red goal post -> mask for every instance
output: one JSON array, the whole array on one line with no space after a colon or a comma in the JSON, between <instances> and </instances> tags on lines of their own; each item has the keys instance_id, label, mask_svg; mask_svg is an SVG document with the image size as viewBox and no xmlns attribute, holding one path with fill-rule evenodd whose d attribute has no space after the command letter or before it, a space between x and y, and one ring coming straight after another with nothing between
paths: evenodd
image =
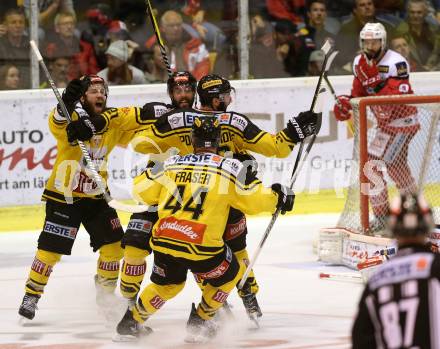
<instances>
[{"instance_id":1,"label":"red goal post","mask_svg":"<svg viewBox=\"0 0 440 349\"><path fill-rule=\"evenodd\" d=\"M423 191L431 205L436 205L434 209L437 220L440 224L440 213L438 209L440 194L440 152L439 154L440 134L439 118L440 112L440 95L398 95L394 96L384 96L352 99L354 128L356 134L356 119L358 119L359 147L359 171L360 219L360 224L364 232L370 228L370 207L368 195L368 187L369 181L366 174L365 165L368 160L368 156L369 138L368 134L369 128L369 121L373 122L373 127L378 124L372 120L371 107L380 106L395 106L408 105L417 107L417 118L421 125L421 131L429 131L423 134L428 136L425 138L424 151L419 153L422 160L420 170L416 179L419 190ZM407 158L410 165L415 162L415 158ZM427 172L436 168L437 178L434 177L436 173L429 173ZM429 190L425 185L428 180L430 184ZM417 134L416 136L411 142L417 142ZM419 145L424 142L418 139ZM437 154L432 154L435 148Z\"/></svg>"}]
</instances>

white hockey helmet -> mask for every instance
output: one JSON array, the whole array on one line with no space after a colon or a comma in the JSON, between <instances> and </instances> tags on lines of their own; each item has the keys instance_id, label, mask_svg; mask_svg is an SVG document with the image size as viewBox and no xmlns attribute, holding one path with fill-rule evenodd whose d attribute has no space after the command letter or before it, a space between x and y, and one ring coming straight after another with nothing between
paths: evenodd
<instances>
[{"instance_id":1,"label":"white hockey helmet","mask_svg":"<svg viewBox=\"0 0 440 349\"><path fill-rule=\"evenodd\" d=\"M366 23L364 27L362 29L359 36L359 45L362 51L364 50L363 44L363 40L368 39L380 39L381 41L381 48L383 52L386 49L387 35L385 28L381 23Z\"/></svg>"}]
</instances>

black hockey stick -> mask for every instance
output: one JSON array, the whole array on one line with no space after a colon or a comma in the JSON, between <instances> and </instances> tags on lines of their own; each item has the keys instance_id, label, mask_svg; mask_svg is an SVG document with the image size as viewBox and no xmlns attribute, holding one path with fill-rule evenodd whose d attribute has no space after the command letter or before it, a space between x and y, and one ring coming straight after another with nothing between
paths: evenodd
<instances>
[{"instance_id":1,"label":"black hockey stick","mask_svg":"<svg viewBox=\"0 0 440 349\"><path fill-rule=\"evenodd\" d=\"M154 14L150 0L146 1L147 8L147 12L151 21L160 50L161 54L167 70L168 76L171 77L172 73L171 67L168 58L166 51L166 49L161 36L159 27L157 23L157 21Z\"/></svg>"},{"instance_id":2,"label":"black hockey stick","mask_svg":"<svg viewBox=\"0 0 440 349\"><path fill-rule=\"evenodd\" d=\"M320 113L315 131L310 141L307 146L303 158L302 155L304 141L301 143L292 173L289 187L293 188L295 182L306 160L315 141L321 125L322 117L321 113ZM312 111L315 109L319 96L323 91L321 88L322 80L329 69L338 51L332 51L329 41L326 41L322 48L325 54L325 57L313 98L310 110ZM254 265L272 229L274 224L280 214L280 210L278 207L273 215L257 248L249 264L238 285L239 290L243 288L248 276Z\"/></svg>"},{"instance_id":3,"label":"black hockey stick","mask_svg":"<svg viewBox=\"0 0 440 349\"><path fill-rule=\"evenodd\" d=\"M336 103L341 110L342 108L342 106L340 101L339 101L335 91L328 77L327 72L324 75L324 77L326 84ZM347 124L351 131L353 135L354 133L353 124L349 121L351 120L347 120Z\"/></svg>"},{"instance_id":4,"label":"black hockey stick","mask_svg":"<svg viewBox=\"0 0 440 349\"><path fill-rule=\"evenodd\" d=\"M91 158L87 148L83 142L78 140L77 142L80 148L86 162L86 165L104 198L110 207L123 211L133 213L145 212L149 207L142 205L130 205L119 202L112 198L107 191L104 182ZM72 121L71 117L64 103L52 77L34 40L30 40L30 45L41 66L46 77L62 110L63 115L64 115L69 123Z\"/></svg>"}]
</instances>

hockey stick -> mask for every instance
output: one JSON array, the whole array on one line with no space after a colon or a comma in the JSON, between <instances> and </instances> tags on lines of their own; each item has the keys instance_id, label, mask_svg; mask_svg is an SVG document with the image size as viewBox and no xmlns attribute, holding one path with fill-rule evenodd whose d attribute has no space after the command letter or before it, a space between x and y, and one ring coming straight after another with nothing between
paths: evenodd
<instances>
[{"instance_id":1,"label":"hockey stick","mask_svg":"<svg viewBox=\"0 0 440 349\"><path fill-rule=\"evenodd\" d=\"M122 203L117 201L110 196L106 189L106 186L102 178L99 174L91 158L87 148L83 142L78 140L78 144L85 159L87 168L89 169L99 189L109 206L115 209L132 213L138 213L147 211L149 207L142 205L131 205ZM53 80L40 52L34 40L30 40L30 45L37 59L40 64L60 106L61 106L62 112L70 124L72 120L70 115Z\"/></svg>"},{"instance_id":2,"label":"hockey stick","mask_svg":"<svg viewBox=\"0 0 440 349\"><path fill-rule=\"evenodd\" d=\"M362 277L360 273L350 273L338 272L326 273L322 272L319 274L319 278L322 279L333 281L343 281L354 282L358 283L359 282L363 283L363 281Z\"/></svg>"},{"instance_id":3,"label":"hockey stick","mask_svg":"<svg viewBox=\"0 0 440 349\"><path fill-rule=\"evenodd\" d=\"M168 76L171 77L172 73L171 67L168 58L166 51L166 49L161 36L159 27L157 23L156 19L154 15L150 0L146 1L147 8L147 12L151 21L160 50L161 54L167 70Z\"/></svg>"},{"instance_id":4,"label":"hockey stick","mask_svg":"<svg viewBox=\"0 0 440 349\"><path fill-rule=\"evenodd\" d=\"M316 87L311 106L310 111L314 111L319 95L322 93L321 86L324 75L329 69L338 51L331 51L331 44L327 40L321 49L325 52L325 56L322 69L319 76L318 83ZM316 129L310 141L307 146L303 158L302 155L303 146L304 142L301 143L292 173L289 187L293 188L295 182L306 160L315 141L321 125L321 115L319 115ZM242 289L264 245L272 229L272 228L280 213L280 209L278 207L273 215L257 248L250 262L237 287Z\"/></svg>"},{"instance_id":5,"label":"hockey stick","mask_svg":"<svg viewBox=\"0 0 440 349\"><path fill-rule=\"evenodd\" d=\"M324 77L326 84L330 91L336 103L341 110L342 108L341 104L337 97L336 93L328 77L327 72L324 75ZM347 124L352 134L354 134L354 130L352 122L349 121L351 120L347 120Z\"/></svg>"}]
</instances>

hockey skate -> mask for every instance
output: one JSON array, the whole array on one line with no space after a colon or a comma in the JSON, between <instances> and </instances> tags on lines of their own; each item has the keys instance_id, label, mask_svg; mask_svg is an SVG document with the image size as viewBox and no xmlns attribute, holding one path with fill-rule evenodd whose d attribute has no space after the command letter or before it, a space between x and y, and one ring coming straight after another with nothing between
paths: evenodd
<instances>
[{"instance_id":1,"label":"hockey skate","mask_svg":"<svg viewBox=\"0 0 440 349\"><path fill-rule=\"evenodd\" d=\"M22 302L18 311L19 315L20 315L25 318L31 320L35 317L35 312L37 308L38 310L37 304L39 300L40 296L28 293L27 292L23 298Z\"/></svg>"},{"instance_id":2,"label":"hockey skate","mask_svg":"<svg viewBox=\"0 0 440 349\"><path fill-rule=\"evenodd\" d=\"M187 322L187 335L184 340L187 343L205 343L214 338L217 333L218 325L212 320L204 320L197 314L195 306L193 302L191 311L190 316Z\"/></svg>"},{"instance_id":3,"label":"hockey skate","mask_svg":"<svg viewBox=\"0 0 440 349\"><path fill-rule=\"evenodd\" d=\"M248 316L251 321L255 324L258 329L259 327L259 320L262 316L262 312L259 306L256 296L256 294L250 292L250 290L243 289L243 294L240 295L240 296L242 300Z\"/></svg>"},{"instance_id":4,"label":"hockey skate","mask_svg":"<svg viewBox=\"0 0 440 349\"><path fill-rule=\"evenodd\" d=\"M216 325L218 330L223 325L229 321L234 319L234 316L232 312L232 306L226 301L225 301L220 309L218 309L214 316L212 320Z\"/></svg>"},{"instance_id":5,"label":"hockey skate","mask_svg":"<svg viewBox=\"0 0 440 349\"><path fill-rule=\"evenodd\" d=\"M154 331L150 327L144 326L138 322L133 318L133 312L128 308L122 319L118 324L116 329L117 333L113 338L113 342L131 342L139 340L140 338L149 335Z\"/></svg>"},{"instance_id":6,"label":"hockey skate","mask_svg":"<svg viewBox=\"0 0 440 349\"><path fill-rule=\"evenodd\" d=\"M95 274L94 281L95 279L96 297L96 303L98 307L98 313L102 315L109 322L115 323L119 320L122 313L123 313L122 303L114 293L115 292L110 292L103 286L99 280L99 276Z\"/></svg>"}]
</instances>

